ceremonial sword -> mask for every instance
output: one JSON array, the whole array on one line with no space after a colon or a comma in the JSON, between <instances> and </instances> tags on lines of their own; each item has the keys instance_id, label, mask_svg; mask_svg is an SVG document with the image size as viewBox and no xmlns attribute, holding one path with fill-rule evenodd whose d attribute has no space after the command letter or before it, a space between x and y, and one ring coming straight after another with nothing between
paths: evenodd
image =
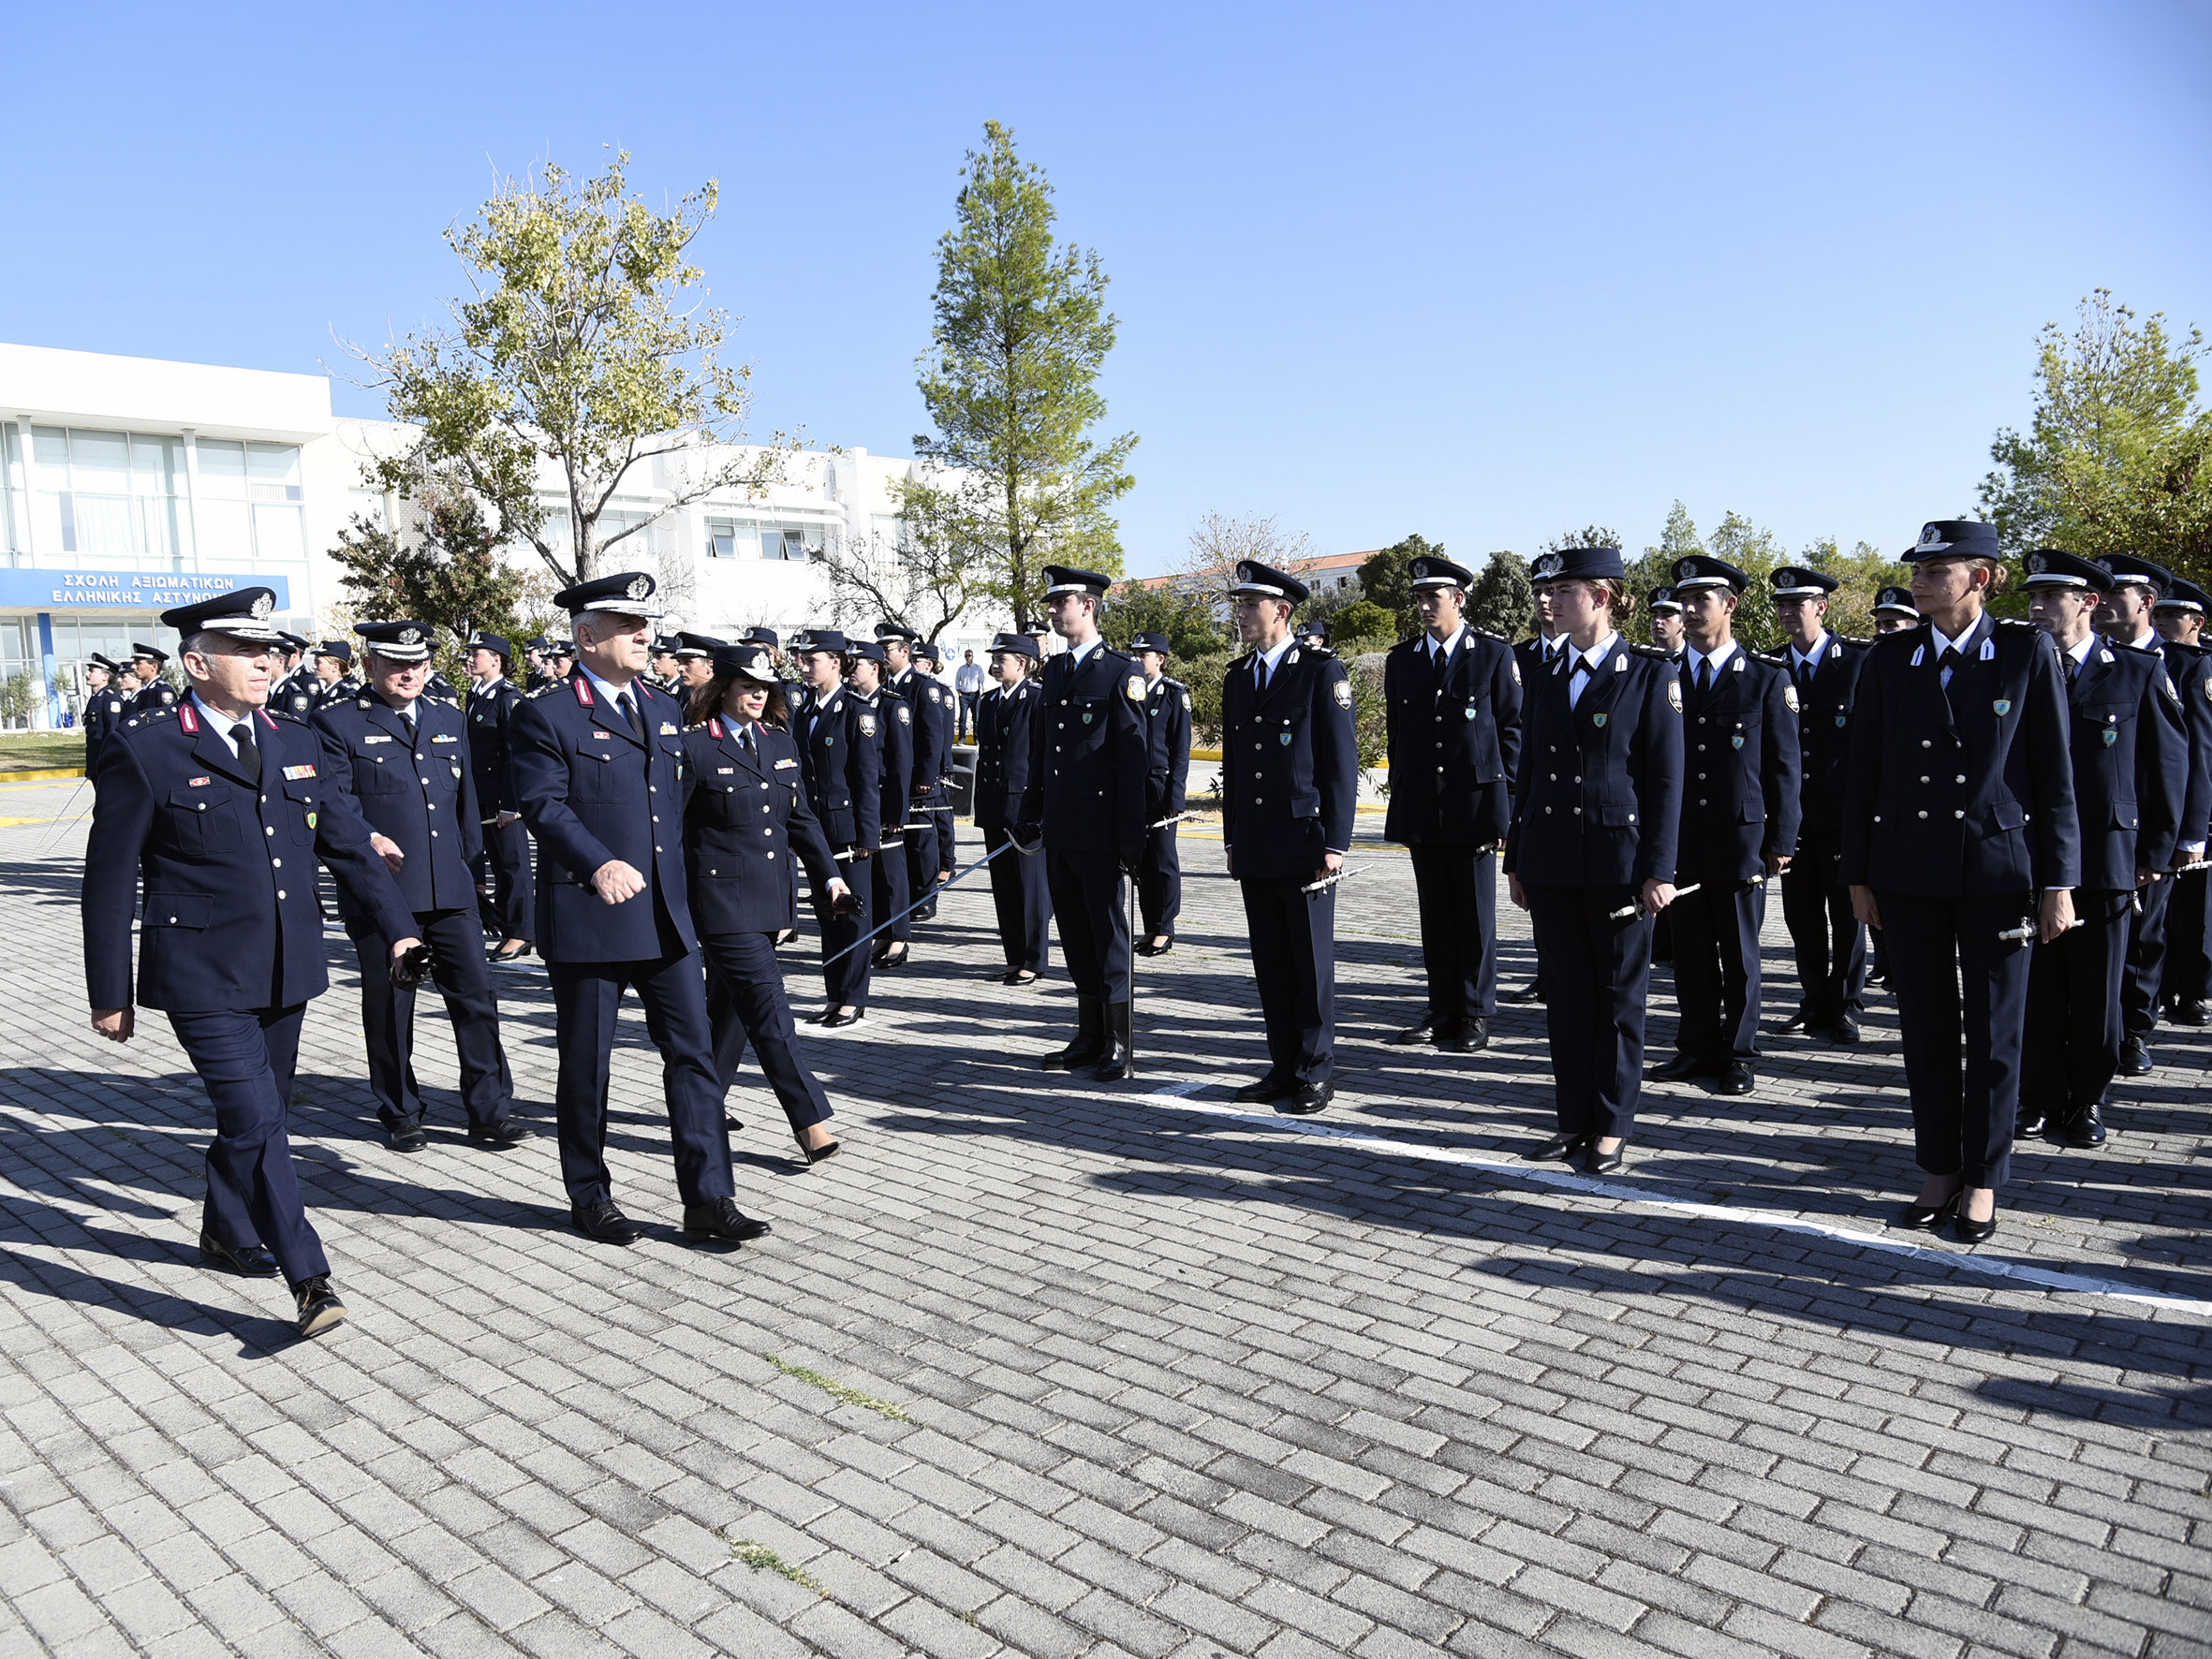
<instances>
[{"instance_id":1,"label":"ceremonial sword","mask_svg":"<svg viewBox=\"0 0 2212 1659\"><path fill-rule=\"evenodd\" d=\"M870 931L833 955L824 959L823 967L839 960L917 910L945 890L1015 845L1010 839L996 849L960 870L945 881L936 885L928 895ZM848 854L837 854L837 858L846 858Z\"/></svg>"}]
</instances>

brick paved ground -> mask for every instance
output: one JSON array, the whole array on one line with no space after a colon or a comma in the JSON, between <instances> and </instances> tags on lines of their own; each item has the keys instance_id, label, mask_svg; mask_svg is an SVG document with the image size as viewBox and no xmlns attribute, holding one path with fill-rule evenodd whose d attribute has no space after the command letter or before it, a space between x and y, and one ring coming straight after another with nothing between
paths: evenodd
<instances>
[{"instance_id":1,"label":"brick paved ground","mask_svg":"<svg viewBox=\"0 0 2212 1659\"><path fill-rule=\"evenodd\" d=\"M444 1021L425 1019L423 1073L444 1121L429 1152L405 1160L383 1150L361 1084L349 965L309 1020L295 1123L297 1152L354 1322L319 1343L292 1341L283 1294L196 1267L202 1096L158 1018L120 1050L84 1027L74 907L80 830L0 826L0 904L12 947L0 970L0 1652L689 1655L1521 1653L2167 1655L2212 1652L2205 1034L2166 1034L2157 1076L2119 1091L2115 1145L2100 1156L2027 1151L1995 1245L1899 1250L1881 1222L1914 1183L1888 1001L1852 1056L1779 1043L1753 1103L1657 1090L1625 1180L1534 1177L1510 1155L1546 1126L1540 1018L1508 1011L1490 1053L1453 1060L1377 1044L1418 1001L1405 860L1364 845L1343 907L1340 1100L1309 1129L1228 1108L1261 1053L1239 915L1215 844L1196 839L1181 946L1142 973L1146 1077L1116 1088L1042 1081L1032 1058L1062 1038L1070 996L985 986L987 898L960 889L857 1032L812 1040L848 1150L811 1172L795 1164L774 1104L741 1087L740 1197L776 1235L730 1255L682 1244L653 1061L633 1013L617 1057L619 1196L651 1231L636 1250L595 1248L567 1231L551 1139L498 1159L461 1143ZM509 1052L529 1111L548 1114L553 1056L542 976L509 978ZM0 818L52 818L67 786L0 788ZM1517 984L1530 957L1516 916L1506 958Z\"/></svg>"}]
</instances>

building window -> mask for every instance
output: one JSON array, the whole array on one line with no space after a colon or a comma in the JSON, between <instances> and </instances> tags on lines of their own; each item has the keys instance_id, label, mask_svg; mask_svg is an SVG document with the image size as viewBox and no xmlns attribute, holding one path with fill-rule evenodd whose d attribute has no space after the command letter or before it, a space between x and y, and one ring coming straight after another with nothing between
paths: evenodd
<instances>
[{"instance_id":1,"label":"building window","mask_svg":"<svg viewBox=\"0 0 2212 1659\"><path fill-rule=\"evenodd\" d=\"M200 438L197 441L201 556L204 561L303 561L306 556L299 450L298 447Z\"/></svg>"},{"instance_id":2,"label":"building window","mask_svg":"<svg viewBox=\"0 0 2212 1659\"><path fill-rule=\"evenodd\" d=\"M712 517L707 520L708 556L715 558L750 558L798 561L818 560L822 556L823 526L818 522L763 521Z\"/></svg>"},{"instance_id":3,"label":"building window","mask_svg":"<svg viewBox=\"0 0 2212 1659\"><path fill-rule=\"evenodd\" d=\"M37 517L40 548L97 562L133 563L147 559L181 560L191 553L193 539L182 437L45 427L33 431L29 508Z\"/></svg>"},{"instance_id":4,"label":"building window","mask_svg":"<svg viewBox=\"0 0 2212 1659\"><path fill-rule=\"evenodd\" d=\"M13 422L0 423L0 552L20 553L27 551L29 496L19 429Z\"/></svg>"}]
</instances>

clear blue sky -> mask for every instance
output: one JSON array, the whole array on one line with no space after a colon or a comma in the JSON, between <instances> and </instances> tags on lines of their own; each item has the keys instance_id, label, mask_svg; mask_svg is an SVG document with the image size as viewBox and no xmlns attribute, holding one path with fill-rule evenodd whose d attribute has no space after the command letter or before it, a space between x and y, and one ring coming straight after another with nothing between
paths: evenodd
<instances>
[{"instance_id":1,"label":"clear blue sky","mask_svg":"<svg viewBox=\"0 0 2212 1659\"><path fill-rule=\"evenodd\" d=\"M905 454L922 418L912 374L962 155L995 116L1056 184L1063 233L1102 253L1122 332L1106 381L1113 425L1142 433L1123 536L1133 573L1170 566L1201 513L1274 512L1326 552L1379 546L1416 529L1470 557L1596 520L1645 545L1679 496L1705 529L1734 507L1799 547L1823 533L1901 548L1924 518L1969 510L1995 428L2026 418L2036 330L2101 285L2139 311L2212 326L2212 227L2202 187L2212 143L2212 7L2202 3L1635 7L480 6L15 7L5 29L13 165L0 171L0 339L289 371L339 363L332 333L374 341L435 318L458 272L437 232L483 198L493 174L548 154L588 170L609 141L633 151L633 180L657 196L719 177L723 212L697 248L717 301L745 317L735 354L757 367L756 431L800 424L816 440ZM341 412L381 413L374 398L339 386Z\"/></svg>"}]
</instances>

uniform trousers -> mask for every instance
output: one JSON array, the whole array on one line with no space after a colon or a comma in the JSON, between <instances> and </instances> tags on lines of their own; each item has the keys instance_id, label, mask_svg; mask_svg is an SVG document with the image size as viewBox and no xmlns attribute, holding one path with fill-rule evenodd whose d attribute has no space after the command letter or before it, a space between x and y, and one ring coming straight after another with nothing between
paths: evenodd
<instances>
[{"instance_id":1,"label":"uniform trousers","mask_svg":"<svg viewBox=\"0 0 2212 1659\"><path fill-rule=\"evenodd\" d=\"M1179 826L1171 825L1148 830L1140 856L1137 878L1139 910L1145 937L1172 936L1172 926L1182 908L1182 876L1177 837Z\"/></svg>"},{"instance_id":2,"label":"uniform trousers","mask_svg":"<svg viewBox=\"0 0 2212 1659\"><path fill-rule=\"evenodd\" d=\"M955 873L957 866L957 825L952 813L949 810L937 813L936 859L938 874L948 876ZM941 786L942 797L949 800L951 794L951 785Z\"/></svg>"},{"instance_id":3,"label":"uniform trousers","mask_svg":"<svg viewBox=\"0 0 2212 1659\"><path fill-rule=\"evenodd\" d=\"M870 867L883 859L882 854L868 859L848 860L842 876L860 903L858 914L844 918L833 916L827 887L811 895L822 940L825 989L828 1006L865 1008L871 980L873 940L867 947L852 947L875 927L875 877ZM899 856L895 847L891 856Z\"/></svg>"},{"instance_id":4,"label":"uniform trousers","mask_svg":"<svg viewBox=\"0 0 2212 1659\"><path fill-rule=\"evenodd\" d=\"M1964 1176L1964 1186L1996 1188L2007 1179L2019 1095L2020 1064L2032 953L2026 944L1997 937L2036 912L2029 893L1971 898L1931 897L1876 890L1887 943L1915 1133L1916 1163L1926 1174Z\"/></svg>"},{"instance_id":5,"label":"uniform trousers","mask_svg":"<svg viewBox=\"0 0 2212 1659\"><path fill-rule=\"evenodd\" d=\"M1279 1080L1316 1085L1330 1081L1333 1075L1335 884L1308 894L1301 889L1316 878L1310 874L1240 880L1249 933L1254 978L1260 992L1271 1075Z\"/></svg>"},{"instance_id":6,"label":"uniform trousers","mask_svg":"<svg viewBox=\"0 0 2212 1659\"><path fill-rule=\"evenodd\" d=\"M511 1079L500 1036L498 1008L477 918L463 910L415 913L416 932L432 950L432 976L446 1005L459 1063L462 1099L472 1127L484 1128L505 1118L511 1108ZM361 970L361 1006L370 1084L382 1125L391 1133L419 1123L427 1110L412 1065L417 991L394 988L391 976L392 944L364 918L347 921Z\"/></svg>"},{"instance_id":7,"label":"uniform trousers","mask_svg":"<svg viewBox=\"0 0 2212 1659\"><path fill-rule=\"evenodd\" d=\"M2075 909L2083 923L2053 942L2034 944L2027 995L2021 1102L2024 1115L2057 1117L2072 1108L2100 1104L2117 1069L2124 1033L2119 1000L2133 891L2076 889Z\"/></svg>"},{"instance_id":8,"label":"uniform trousers","mask_svg":"<svg viewBox=\"0 0 2212 1659\"><path fill-rule=\"evenodd\" d=\"M1496 1007L1497 964L1497 859L1490 846L1472 844L1413 844L1408 848L1415 883L1430 1017L1435 1026L1493 1017Z\"/></svg>"},{"instance_id":9,"label":"uniform trousers","mask_svg":"<svg viewBox=\"0 0 2212 1659\"><path fill-rule=\"evenodd\" d=\"M170 1012L169 1022L208 1094L215 1115L214 1135L206 1153L207 1190L201 1226L218 1241L233 1250L258 1242L272 1253L290 1285L331 1270L317 1235L307 1220L291 1157L287 1119L305 1004L287 1007L243 1011Z\"/></svg>"},{"instance_id":10,"label":"uniform trousers","mask_svg":"<svg viewBox=\"0 0 2212 1659\"><path fill-rule=\"evenodd\" d=\"M903 844L894 844L883 849L868 861L873 925L891 923L866 948L871 953L895 942L908 941L912 938L913 918L900 916L913 902L909 859L913 850L913 834L909 831Z\"/></svg>"},{"instance_id":11,"label":"uniform trousers","mask_svg":"<svg viewBox=\"0 0 2212 1659\"><path fill-rule=\"evenodd\" d=\"M500 830L488 821L482 828L483 850L479 859L479 881L491 890L479 893L479 908L482 931L499 938L530 940L534 932L534 872L531 849L525 827L519 820Z\"/></svg>"},{"instance_id":12,"label":"uniform trousers","mask_svg":"<svg viewBox=\"0 0 2212 1659\"><path fill-rule=\"evenodd\" d=\"M924 900L934 893L938 861L939 823L946 815L930 807L909 804L903 857L908 896L895 908ZM903 923L891 936L904 939L911 936L910 923Z\"/></svg>"},{"instance_id":13,"label":"uniform trousers","mask_svg":"<svg viewBox=\"0 0 2212 1659\"><path fill-rule=\"evenodd\" d=\"M1762 977L1759 940L1765 912L1765 886L1740 881L1705 881L1699 891L1676 898L1663 912L1673 923L1674 968L1679 1019L1675 1044L1677 1053L1718 1066L1732 1059L1748 1063L1757 1059Z\"/></svg>"},{"instance_id":14,"label":"uniform trousers","mask_svg":"<svg viewBox=\"0 0 2212 1659\"><path fill-rule=\"evenodd\" d=\"M1784 920L1792 941L1801 989L1801 1007L1810 1025L1834 1026L1847 1014L1863 1012L1866 958L1866 932L1853 912L1849 888L1841 878L1841 840L1840 833L1804 831L1792 863L1780 875Z\"/></svg>"},{"instance_id":15,"label":"uniform trousers","mask_svg":"<svg viewBox=\"0 0 2212 1659\"><path fill-rule=\"evenodd\" d=\"M1647 918L1615 918L1610 913L1637 903L1638 887L1629 884L1573 887L1525 883L1545 1001L1559 1133L1580 1137L1626 1138L1631 1134L1641 1089L1651 931Z\"/></svg>"},{"instance_id":16,"label":"uniform trousers","mask_svg":"<svg viewBox=\"0 0 2212 1659\"><path fill-rule=\"evenodd\" d=\"M2168 957L2160 992L2164 1006L2212 999L2212 941L2207 938L2207 904L2212 902L2212 884L2207 884L2207 872L2198 871L2181 876L2168 876L2162 884L2173 888L2168 903Z\"/></svg>"},{"instance_id":17,"label":"uniform trousers","mask_svg":"<svg viewBox=\"0 0 2212 1659\"><path fill-rule=\"evenodd\" d=\"M2125 1035L2146 1038L2156 1028L2161 1010L2161 991L2168 957L2168 921L2175 883L2161 880L2139 890L2140 909L2133 911L2121 989L2121 1006Z\"/></svg>"},{"instance_id":18,"label":"uniform trousers","mask_svg":"<svg viewBox=\"0 0 2212 1659\"><path fill-rule=\"evenodd\" d=\"M1131 938L1123 891L1123 873L1115 854L1085 851L1060 851L1048 848L1040 855L1045 864L1052 912L1057 923L1064 961L1076 991L1118 1004L1129 1001Z\"/></svg>"},{"instance_id":19,"label":"uniform trousers","mask_svg":"<svg viewBox=\"0 0 2212 1659\"><path fill-rule=\"evenodd\" d=\"M713 1043L700 960L687 951L652 961L548 963L555 1007L558 1063L556 1103L563 1177L572 1208L611 1199L611 1176L605 1161L611 1060L624 987L634 988L643 1007L649 1036L661 1056L664 1100L670 1121L679 1192L687 1206L733 1195L730 1149L713 1063Z\"/></svg>"},{"instance_id":20,"label":"uniform trousers","mask_svg":"<svg viewBox=\"0 0 2212 1659\"><path fill-rule=\"evenodd\" d=\"M745 932L701 935L701 951L707 965L708 1015L714 1037L715 1076L724 1097L734 1079L749 1039L765 1079L776 1095L794 1132L828 1119L833 1111L821 1086L797 1055L795 1024L786 997L782 970L774 953L772 933Z\"/></svg>"},{"instance_id":21,"label":"uniform trousers","mask_svg":"<svg viewBox=\"0 0 2212 1659\"><path fill-rule=\"evenodd\" d=\"M1025 856L1017 849L993 858L988 867L999 937L1009 970L1043 971L1049 960L1049 926L1053 912L1044 857ZM1010 831L1001 827L984 830L986 854L995 854L1013 841Z\"/></svg>"}]
</instances>

